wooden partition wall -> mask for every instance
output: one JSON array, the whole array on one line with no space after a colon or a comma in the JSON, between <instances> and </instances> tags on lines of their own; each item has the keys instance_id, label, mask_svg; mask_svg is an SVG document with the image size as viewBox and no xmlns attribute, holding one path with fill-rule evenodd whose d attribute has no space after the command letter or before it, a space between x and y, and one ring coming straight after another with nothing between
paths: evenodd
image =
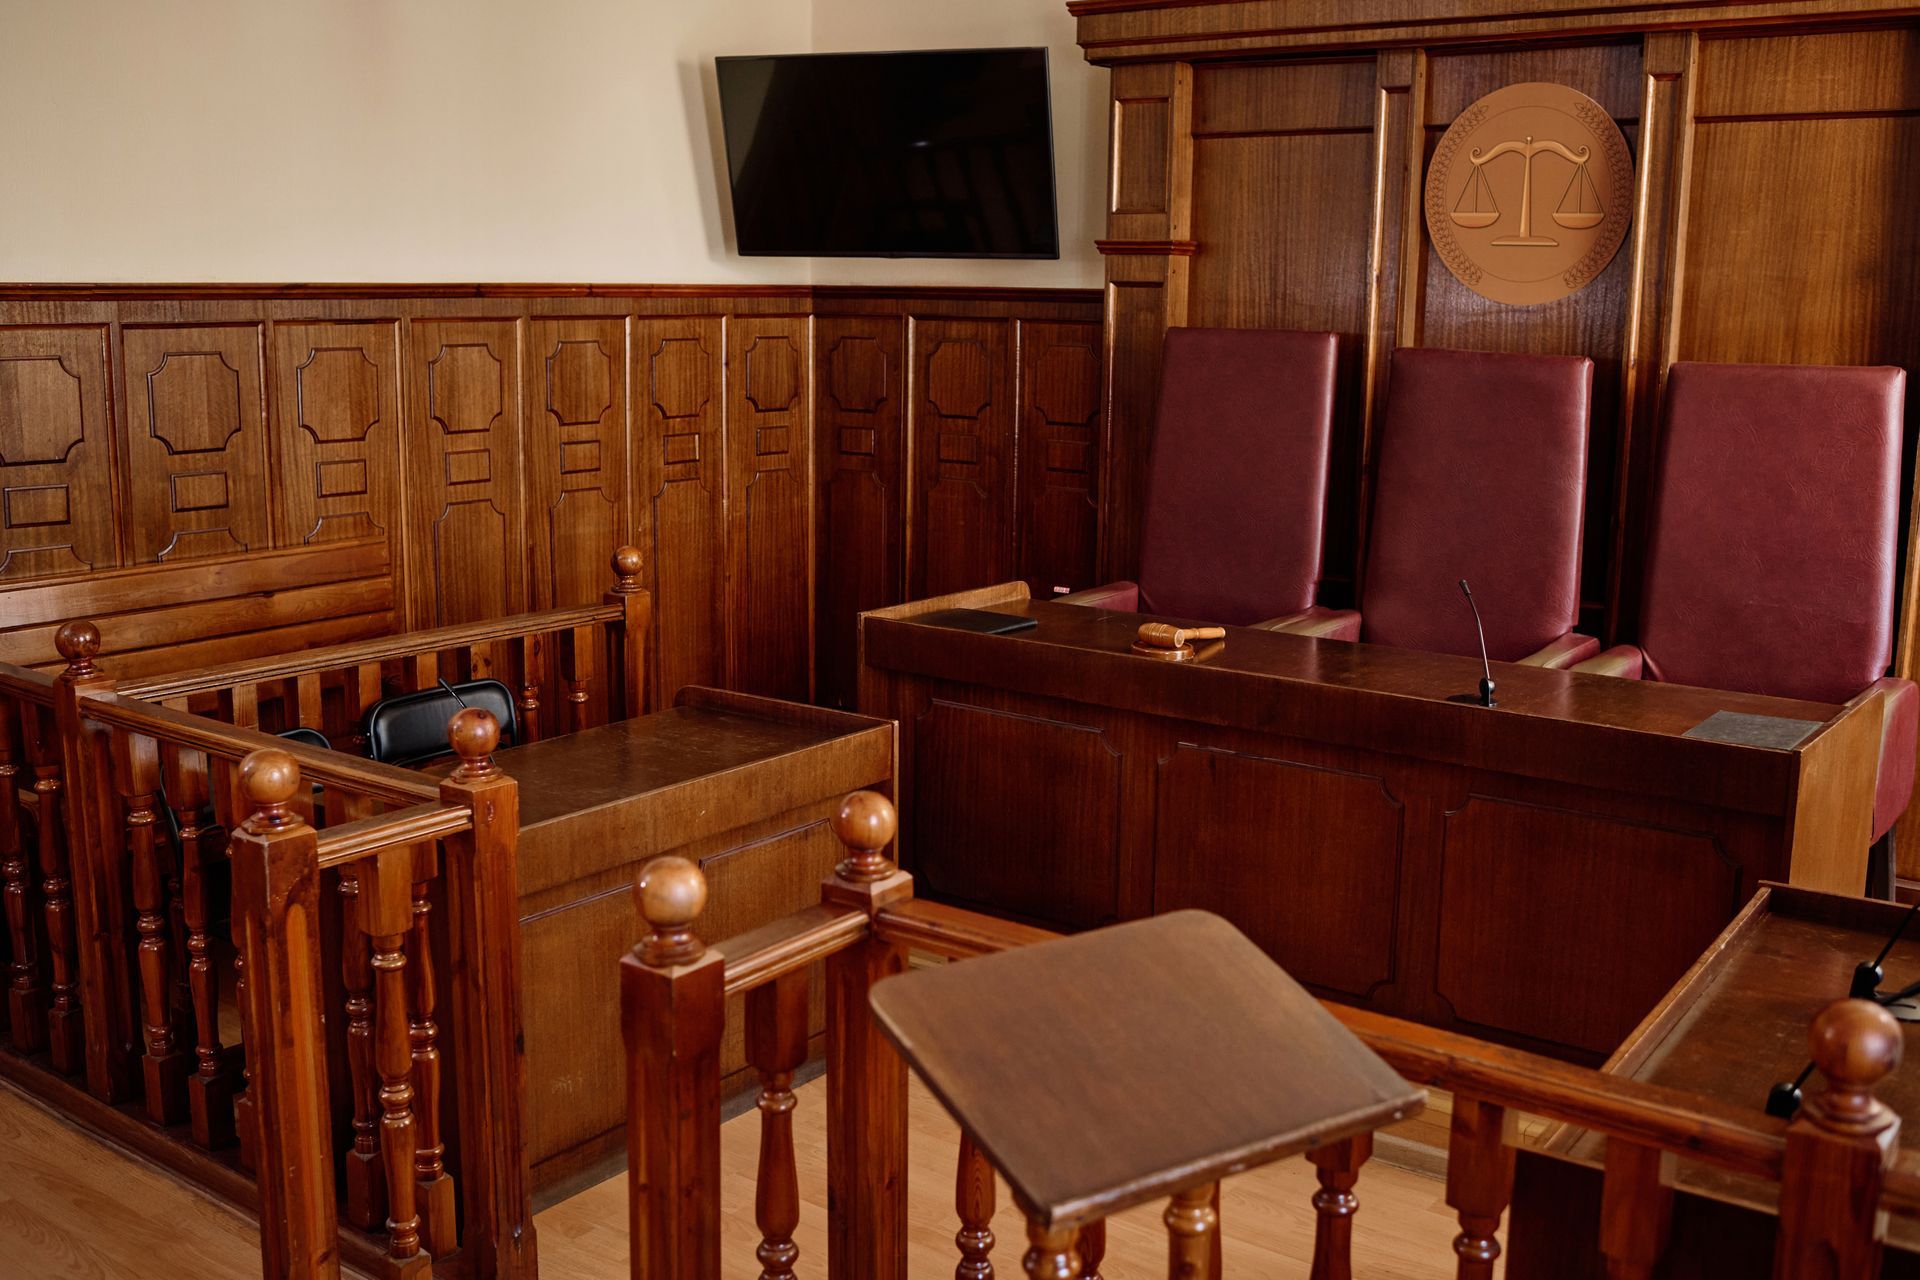
<instances>
[{"instance_id":1,"label":"wooden partition wall","mask_svg":"<svg viewBox=\"0 0 1920 1280\"><path fill-rule=\"evenodd\" d=\"M410 627L440 626L599 601L610 546L640 545L658 622L652 676L660 697L691 683L851 704L855 613L904 598L1023 576L1041 593L1092 582L1100 363L1097 294L1071 291L551 286L15 286L0 287L0 581L11 582L384 534L391 542L399 614Z\"/></svg>"},{"instance_id":2,"label":"wooden partition wall","mask_svg":"<svg viewBox=\"0 0 1920 1280\"><path fill-rule=\"evenodd\" d=\"M1676 360L1901 365L1920 374L1920 63L1920 4L1832 0L1071 0L1088 59L1113 67L1106 346L1104 578L1132 576L1162 333L1176 324L1336 330L1342 354L1324 594L1338 604L1351 598L1364 557L1369 465L1386 398L1391 351L1404 345L1590 356L1596 364L1581 611L1584 630L1632 639L1665 370ZM1499 88L1533 80L1565 84L1595 99L1622 127L1634 156L1633 221L1619 255L1589 286L1556 303L1518 307L1490 301L1461 284L1434 253L1422 212L1423 185L1439 138L1470 103ZM1916 674L1916 574L1906 556L1896 674ZM1920 825L1903 826L1904 873L1920 874Z\"/></svg>"}]
</instances>

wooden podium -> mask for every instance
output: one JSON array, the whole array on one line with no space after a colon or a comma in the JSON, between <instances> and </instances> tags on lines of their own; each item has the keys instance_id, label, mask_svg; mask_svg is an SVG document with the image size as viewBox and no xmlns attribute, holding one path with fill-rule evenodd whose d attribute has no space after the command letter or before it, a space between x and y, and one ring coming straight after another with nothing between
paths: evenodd
<instances>
[{"instance_id":1,"label":"wooden podium","mask_svg":"<svg viewBox=\"0 0 1920 1280\"><path fill-rule=\"evenodd\" d=\"M1498 664L1499 708L1474 706L1478 660L1234 628L1200 660L1169 664L1130 652L1142 616L1030 600L1019 583L867 613L862 620L861 711L899 720L903 860L924 894L1070 930L1194 906L1225 916L1317 994L1593 1063L1609 1053L1767 879L1853 893L1863 884L1880 725L1878 702L1835 706ZM1801 723L1805 737L1787 748L1699 736L1701 723L1721 713ZM1031 616L1039 625L1010 635L982 635L924 623L916 616L957 606Z\"/></svg>"}]
</instances>

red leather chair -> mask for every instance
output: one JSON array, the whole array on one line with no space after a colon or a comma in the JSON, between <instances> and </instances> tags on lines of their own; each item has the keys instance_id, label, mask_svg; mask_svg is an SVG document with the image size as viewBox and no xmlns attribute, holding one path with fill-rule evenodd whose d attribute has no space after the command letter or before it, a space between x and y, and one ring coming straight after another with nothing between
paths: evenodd
<instances>
[{"instance_id":1,"label":"red leather chair","mask_svg":"<svg viewBox=\"0 0 1920 1280\"><path fill-rule=\"evenodd\" d=\"M1575 669L1838 704L1873 696L1887 698L1874 818L1875 866L1882 891L1891 890L1891 829L1912 798L1920 698L1910 681L1882 678L1892 656L1906 374L1897 368L1679 364L1671 370L1637 646L1621 645Z\"/></svg>"},{"instance_id":2,"label":"red leather chair","mask_svg":"<svg viewBox=\"0 0 1920 1280\"><path fill-rule=\"evenodd\" d=\"M1585 357L1555 357L1404 348L1395 353L1375 486L1369 545L1359 611L1317 608L1262 624L1277 630L1430 651L1479 656L1474 617L1459 589L1460 579L1471 581L1484 618L1488 653L1495 660L1561 668L1597 653L1598 641L1575 634L1592 367Z\"/></svg>"},{"instance_id":3,"label":"red leather chair","mask_svg":"<svg viewBox=\"0 0 1920 1280\"><path fill-rule=\"evenodd\" d=\"M1156 430L1151 453L1139 580L1118 582L1058 597L1065 602L1228 624L1250 623L1310 606L1320 570L1335 377L1335 335L1272 330L1177 328L1167 332Z\"/></svg>"}]
</instances>

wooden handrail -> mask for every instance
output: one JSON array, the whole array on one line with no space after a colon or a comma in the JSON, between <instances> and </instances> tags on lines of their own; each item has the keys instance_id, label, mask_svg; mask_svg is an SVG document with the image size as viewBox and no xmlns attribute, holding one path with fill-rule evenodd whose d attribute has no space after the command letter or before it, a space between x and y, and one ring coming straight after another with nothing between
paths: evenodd
<instances>
[{"instance_id":1,"label":"wooden handrail","mask_svg":"<svg viewBox=\"0 0 1920 1280\"><path fill-rule=\"evenodd\" d=\"M319 835L316 848L317 865L321 870L333 869L359 861L385 849L440 839L472 830L472 814L467 808L436 802L372 816L332 827Z\"/></svg>"},{"instance_id":2,"label":"wooden handrail","mask_svg":"<svg viewBox=\"0 0 1920 1280\"><path fill-rule=\"evenodd\" d=\"M312 649L127 683L122 691L130 695L157 701L186 697L248 683L257 683L399 659L423 652L448 650L526 635L565 631L575 627L622 620L623 611L619 605L601 604L518 614L501 619L414 631Z\"/></svg>"},{"instance_id":3,"label":"wooden handrail","mask_svg":"<svg viewBox=\"0 0 1920 1280\"><path fill-rule=\"evenodd\" d=\"M814 905L758 928L736 936L711 948L725 960L725 993L730 996L746 992L804 968L853 944L867 933L870 922L866 912L847 906Z\"/></svg>"},{"instance_id":4,"label":"wooden handrail","mask_svg":"<svg viewBox=\"0 0 1920 1280\"><path fill-rule=\"evenodd\" d=\"M0 662L0 697L50 706L54 696L54 677L48 674Z\"/></svg>"}]
</instances>

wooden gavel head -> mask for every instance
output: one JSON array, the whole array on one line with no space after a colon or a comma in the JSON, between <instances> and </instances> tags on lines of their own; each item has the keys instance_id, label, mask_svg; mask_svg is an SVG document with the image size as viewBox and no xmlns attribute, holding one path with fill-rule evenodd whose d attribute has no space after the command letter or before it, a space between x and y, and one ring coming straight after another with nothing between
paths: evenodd
<instances>
[{"instance_id":1,"label":"wooden gavel head","mask_svg":"<svg viewBox=\"0 0 1920 1280\"><path fill-rule=\"evenodd\" d=\"M1196 627L1184 628L1162 623L1144 623L1139 626L1137 635L1140 643L1149 646L1172 649L1185 646L1197 640L1215 640L1224 638L1225 632L1223 627Z\"/></svg>"}]
</instances>

